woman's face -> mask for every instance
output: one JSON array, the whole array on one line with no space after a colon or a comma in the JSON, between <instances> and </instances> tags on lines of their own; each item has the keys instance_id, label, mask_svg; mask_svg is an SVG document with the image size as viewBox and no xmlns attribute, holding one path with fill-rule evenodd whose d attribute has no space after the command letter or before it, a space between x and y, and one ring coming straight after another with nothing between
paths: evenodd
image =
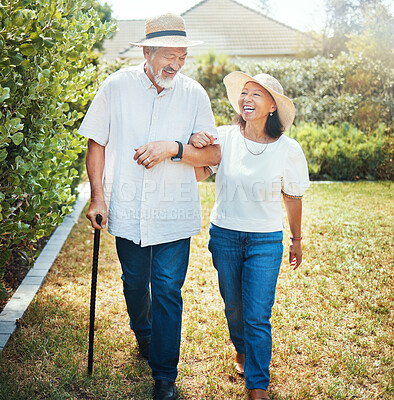
<instances>
[{"instance_id":1,"label":"woman's face","mask_svg":"<svg viewBox=\"0 0 394 400\"><path fill-rule=\"evenodd\" d=\"M238 103L240 111L242 117L246 122L251 121L256 122L260 121L265 122L270 112L276 111L276 106L275 102L269 93L263 87L258 84L254 82L248 82L244 87L239 98Z\"/></svg>"}]
</instances>

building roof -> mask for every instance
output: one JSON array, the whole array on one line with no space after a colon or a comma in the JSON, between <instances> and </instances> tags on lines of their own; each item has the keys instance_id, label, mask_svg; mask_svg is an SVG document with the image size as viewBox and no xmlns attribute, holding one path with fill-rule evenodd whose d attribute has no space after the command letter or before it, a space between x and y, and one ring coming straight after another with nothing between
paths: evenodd
<instances>
[{"instance_id":1,"label":"building roof","mask_svg":"<svg viewBox=\"0 0 394 400\"><path fill-rule=\"evenodd\" d=\"M204 45L188 48L188 57L213 50L217 53L222 53L234 57L243 57L254 58L292 56L299 52L301 48L312 47L316 42L308 35L275 20L259 11L250 8L233 0L203 0L190 9L181 14L185 21L188 38L192 40L204 40ZM143 59L141 48L131 46L127 43L131 41L138 42L145 38L145 20L119 20L118 25L119 29L114 38L104 42L104 57L109 59L122 58L130 58L137 61Z\"/></svg>"},{"instance_id":2,"label":"building roof","mask_svg":"<svg viewBox=\"0 0 394 400\"><path fill-rule=\"evenodd\" d=\"M145 20L117 20L118 30L113 38L104 40L104 46L103 56L107 59L113 60L117 58L124 58L124 52L128 50L131 47L128 43L131 41L139 42L145 35ZM140 48L139 54L142 60L142 53Z\"/></svg>"}]
</instances>

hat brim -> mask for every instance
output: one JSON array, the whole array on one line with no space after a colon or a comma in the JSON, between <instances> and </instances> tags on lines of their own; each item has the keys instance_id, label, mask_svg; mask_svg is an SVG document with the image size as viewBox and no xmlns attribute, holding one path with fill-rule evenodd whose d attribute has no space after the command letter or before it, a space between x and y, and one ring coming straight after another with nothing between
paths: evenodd
<instances>
[{"instance_id":1,"label":"hat brim","mask_svg":"<svg viewBox=\"0 0 394 400\"><path fill-rule=\"evenodd\" d=\"M295 118L295 107L292 101L287 97L273 90L247 74L239 71L234 71L229 74L223 79L226 89L228 98L232 106L237 113L241 114L238 103L238 100L245 85L249 82L254 82L258 84L268 91L274 99L277 107L277 111L279 119L284 129L286 130L290 128Z\"/></svg>"},{"instance_id":2,"label":"hat brim","mask_svg":"<svg viewBox=\"0 0 394 400\"><path fill-rule=\"evenodd\" d=\"M150 46L155 47L190 47L199 45L205 43L202 41L192 41L182 36L161 36L159 37L150 39L146 39L139 43L129 42L129 44L138 47Z\"/></svg>"}]
</instances>

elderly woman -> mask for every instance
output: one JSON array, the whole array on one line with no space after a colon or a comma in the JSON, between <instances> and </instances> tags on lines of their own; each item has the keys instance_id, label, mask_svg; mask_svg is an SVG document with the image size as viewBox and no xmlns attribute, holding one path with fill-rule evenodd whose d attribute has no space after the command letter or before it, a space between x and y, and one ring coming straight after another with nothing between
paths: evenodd
<instances>
[{"instance_id":1,"label":"elderly woman","mask_svg":"<svg viewBox=\"0 0 394 400\"><path fill-rule=\"evenodd\" d=\"M211 174L213 169L216 173L216 200L211 215L209 249L212 253L213 263L218 272L219 286L225 305L225 312L231 339L236 349L235 366L238 373L245 375L246 385L253 400L270 399L267 390L270 379L269 367L272 353L272 342L270 318L275 297L275 291L283 253L283 213L281 201L283 197L292 236L289 251L290 264L296 269L302 262L301 229L302 197L309 185L307 162L300 145L295 141L282 133L293 124L295 109L292 101L284 95L281 84L270 75L260 74L253 77L239 71L228 74L224 79L229 101L239 116L236 125L218 127L218 132L222 155L220 164L216 168L196 168L197 179L202 180ZM192 135L190 142L196 147L203 147L214 143L212 135L204 132Z\"/></svg>"}]
</instances>

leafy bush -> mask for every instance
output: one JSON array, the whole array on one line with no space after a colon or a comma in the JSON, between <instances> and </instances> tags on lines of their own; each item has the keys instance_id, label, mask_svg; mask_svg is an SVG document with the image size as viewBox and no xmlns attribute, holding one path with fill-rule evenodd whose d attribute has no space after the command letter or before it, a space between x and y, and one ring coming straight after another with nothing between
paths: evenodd
<instances>
[{"instance_id":1,"label":"leafy bush","mask_svg":"<svg viewBox=\"0 0 394 400\"><path fill-rule=\"evenodd\" d=\"M200 57L192 68L186 66L187 73L201 83L207 90L211 100L216 119L220 123L231 121L233 112L227 100L222 78L228 73L234 70L240 70L253 75L264 72L272 75L278 79L284 88L285 94L292 98L297 107L296 124L302 121L315 123L319 125L334 125L347 122L366 132L375 130L382 122L391 130L393 115L393 78L394 74L393 65L389 63L355 54L342 54L336 58L315 57L310 59L290 59L268 60L255 63L240 61L236 64L232 64L228 59L222 60L222 56L210 53Z\"/></svg>"},{"instance_id":2,"label":"leafy bush","mask_svg":"<svg viewBox=\"0 0 394 400\"><path fill-rule=\"evenodd\" d=\"M97 88L97 74L94 66L87 64L91 47L104 36L114 30L111 23L102 23L89 1L73 0L55 2L48 0L6 0L1 0L0 15L0 164L0 279L5 264L14 251L28 257L33 244L38 238L48 235L70 211L74 198L73 193L81 166L84 141L75 133L81 118Z\"/></svg>"},{"instance_id":3,"label":"leafy bush","mask_svg":"<svg viewBox=\"0 0 394 400\"><path fill-rule=\"evenodd\" d=\"M347 180L354 181L362 179L376 180L381 179L393 179L392 160L393 139L388 135L383 123L373 132L366 134L346 122L338 126L331 126L319 127L315 124L302 123L292 128L289 135L297 140L301 146L308 161L310 177L313 180Z\"/></svg>"},{"instance_id":4,"label":"leafy bush","mask_svg":"<svg viewBox=\"0 0 394 400\"><path fill-rule=\"evenodd\" d=\"M328 124L333 125L348 122L358 127L365 132L375 129L382 123L391 128L393 116L393 78L394 74L393 65L357 54L342 54L336 58L315 57L311 59L268 61L257 64L245 64L240 66L253 75L262 72L266 72L276 77L281 83L287 95L294 100L297 108L296 124L301 121L314 122L320 125Z\"/></svg>"},{"instance_id":5,"label":"leafy bush","mask_svg":"<svg viewBox=\"0 0 394 400\"><path fill-rule=\"evenodd\" d=\"M228 123L232 118L234 112L226 96L226 90L222 79L229 73L239 69L237 65L231 62L228 56L221 54L215 54L212 50L207 53L197 56L194 63L186 63L186 65L183 72L198 81L206 90L211 101L212 108L215 118L216 123L218 126Z\"/></svg>"}]
</instances>

